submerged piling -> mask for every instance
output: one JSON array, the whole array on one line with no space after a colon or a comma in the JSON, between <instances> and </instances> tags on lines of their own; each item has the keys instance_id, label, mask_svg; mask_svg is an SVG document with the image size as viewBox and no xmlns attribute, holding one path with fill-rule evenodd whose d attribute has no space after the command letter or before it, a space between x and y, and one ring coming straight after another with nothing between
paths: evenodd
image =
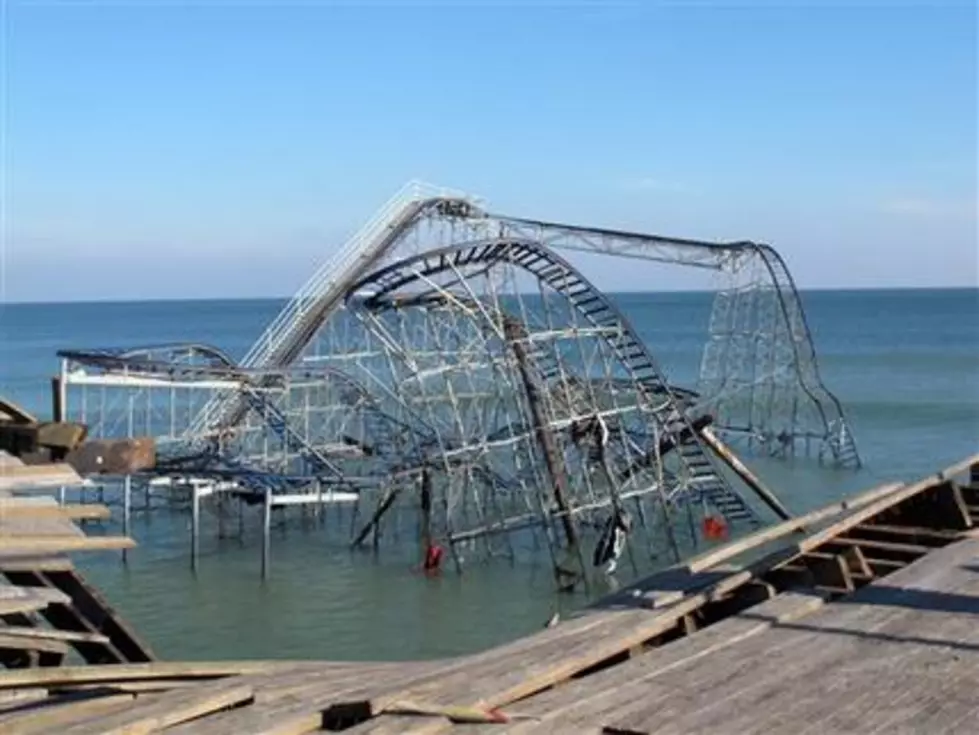
<instances>
[{"instance_id":1,"label":"submerged piling","mask_svg":"<svg viewBox=\"0 0 979 735\"><path fill-rule=\"evenodd\" d=\"M191 569L196 572L198 568L199 544L200 518L200 501L199 488L196 484L192 484L191 488L192 498L191 502L192 508L191 531Z\"/></svg>"},{"instance_id":2,"label":"submerged piling","mask_svg":"<svg viewBox=\"0 0 979 735\"><path fill-rule=\"evenodd\" d=\"M263 517L262 546L261 577L263 581L267 579L270 573L270 545L272 498L272 493L266 489L264 500Z\"/></svg>"},{"instance_id":3,"label":"submerged piling","mask_svg":"<svg viewBox=\"0 0 979 735\"><path fill-rule=\"evenodd\" d=\"M130 475L126 475L123 479L123 516L122 520L123 528L123 535L129 538L130 534L131 496L131 489L132 479ZM122 551L122 560L124 564L128 563L128 553L125 547Z\"/></svg>"}]
</instances>

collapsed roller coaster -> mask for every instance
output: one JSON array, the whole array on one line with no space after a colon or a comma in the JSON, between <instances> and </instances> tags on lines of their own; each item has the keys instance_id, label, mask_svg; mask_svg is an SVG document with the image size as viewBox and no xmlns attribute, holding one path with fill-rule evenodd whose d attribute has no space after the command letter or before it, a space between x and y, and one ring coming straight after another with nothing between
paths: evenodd
<instances>
[{"instance_id":1,"label":"collapsed roller coaster","mask_svg":"<svg viewBox=\"0 0 979 735\"><path fill-rule=\"evenodd\" d=\"M477 553L515 557L547 548L562 586L587 578L591 545L606 543L613 529L628 530L629 543L653 554L680 557L698 542L705 518L735 525L760 523L762 512L742 485L759 486L723 442L781 457L813 452L821 461L851 468L860 460L840 404L822 383L805 315L788 269L774 248L750 242L712 243L553 223L491 213L474 197L411 184L392 199L300 290L239 362L206 345L167 345L121 351L63 350L62 405L97 436L156 436L160 452L156 474L214 477L234 485L242 497L332 492L356 499L351 541L378 543L388 525L409 526L428 549L444 543L458 564ZM650 350L612 301L558 253L577 250L715 270L729 281L716 295L697 385L691 390L671 384ZM784 511L770 496L764 499L777 513Z\"/></svg>"}]
</instances>

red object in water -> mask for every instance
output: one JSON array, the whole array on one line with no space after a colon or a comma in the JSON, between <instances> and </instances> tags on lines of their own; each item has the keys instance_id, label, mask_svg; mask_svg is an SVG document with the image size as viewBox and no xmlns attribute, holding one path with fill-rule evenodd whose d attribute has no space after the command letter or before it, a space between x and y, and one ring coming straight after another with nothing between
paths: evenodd
<instances>
[{"instance_id":1,"label":"red object in water","mask_svg":"<svg viewBox=\"0 0 979 735\"><path fill-rule=\"evenodd\" d=\"M703 531L705 538L713 540L718 540L726 538L728 529L726 523L722 520L714 516L706 516L703 520Z\"/></svg>"},{"instance_id":2,"label":"red object in water","mask_svg":"<svg viewBox=\"0 0 979 735\"><path fill-rule=\"evenodd\" d=\"M442 547L436 544L427 547L422 568L427 572L435 572L439 570L442 559L444 555L444 551Z\"/></svg>"}]
</instances>

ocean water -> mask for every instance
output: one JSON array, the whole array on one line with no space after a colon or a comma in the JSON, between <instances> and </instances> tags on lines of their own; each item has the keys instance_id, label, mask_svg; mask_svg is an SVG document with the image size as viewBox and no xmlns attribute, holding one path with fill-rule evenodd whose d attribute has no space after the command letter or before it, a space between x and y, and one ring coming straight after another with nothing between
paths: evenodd
<instances>
[{"instance_id":1,"label":"ocean water","mask_svg":"<svg viewBox=\"0 0 979 735\"><path fill-rule=\"evenodd\" d=\"M205 522L199 569L193 574L189 566L189 526L186 514L158 511L134 516L132 534L140 544L124 565L117 553L79 555L76 561L164 658L292 658L387 659L432 657L476 650L539 628L553 612L585 603L583 595L555 597L548 568L515 571L500 563L432 579L419 576L399 562L328 545L317 525L281 527L273 535L271 579L260 582L258 528L248 527L244 541L219 539ZM979 289L939 290L820 291L802 293L825 383L840 399L851 422L865 466L857 472L826 469L809 460L786 461L746 457L749 465L798 513L883 481L921 477L979 450ZM4 305L0 306L0 393L43 417L50 414L50 377L58 371L55 350L74 347L108 347L179 341L212 343L235 356L242 355L283 303L278 300ZM615 299L676 384L694 386L712 298L706 293L615 294ZM105 532L120 532L117 521L100 524ZM326 524L343 522L327 513Z\"/></svg>"}]
</instances>

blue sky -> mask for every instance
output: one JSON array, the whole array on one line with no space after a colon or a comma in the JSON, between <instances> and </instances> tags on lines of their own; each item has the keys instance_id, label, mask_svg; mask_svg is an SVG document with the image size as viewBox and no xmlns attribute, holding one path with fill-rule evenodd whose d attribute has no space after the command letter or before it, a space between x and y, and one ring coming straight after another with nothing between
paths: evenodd
<instances>
[{"instance_id":1,"label":"blue sky","mask_svg":"<svg viewBox=\"0 0 979 735\"><path fill-rule=\"evenodd\" d=\"M822 287L977 285L977 16L969 0L908 3L547 3L136 2L56 2L8 0L4 20L4 285L6 300L287 295L402 183L414 177L482 194L498 211L695 237L763 240L781 249L801 286ZM637 269L630 260L589 263L589 276L608 290L641 290L698 285L673 271Z\"/></svg>"}]
</instances>

